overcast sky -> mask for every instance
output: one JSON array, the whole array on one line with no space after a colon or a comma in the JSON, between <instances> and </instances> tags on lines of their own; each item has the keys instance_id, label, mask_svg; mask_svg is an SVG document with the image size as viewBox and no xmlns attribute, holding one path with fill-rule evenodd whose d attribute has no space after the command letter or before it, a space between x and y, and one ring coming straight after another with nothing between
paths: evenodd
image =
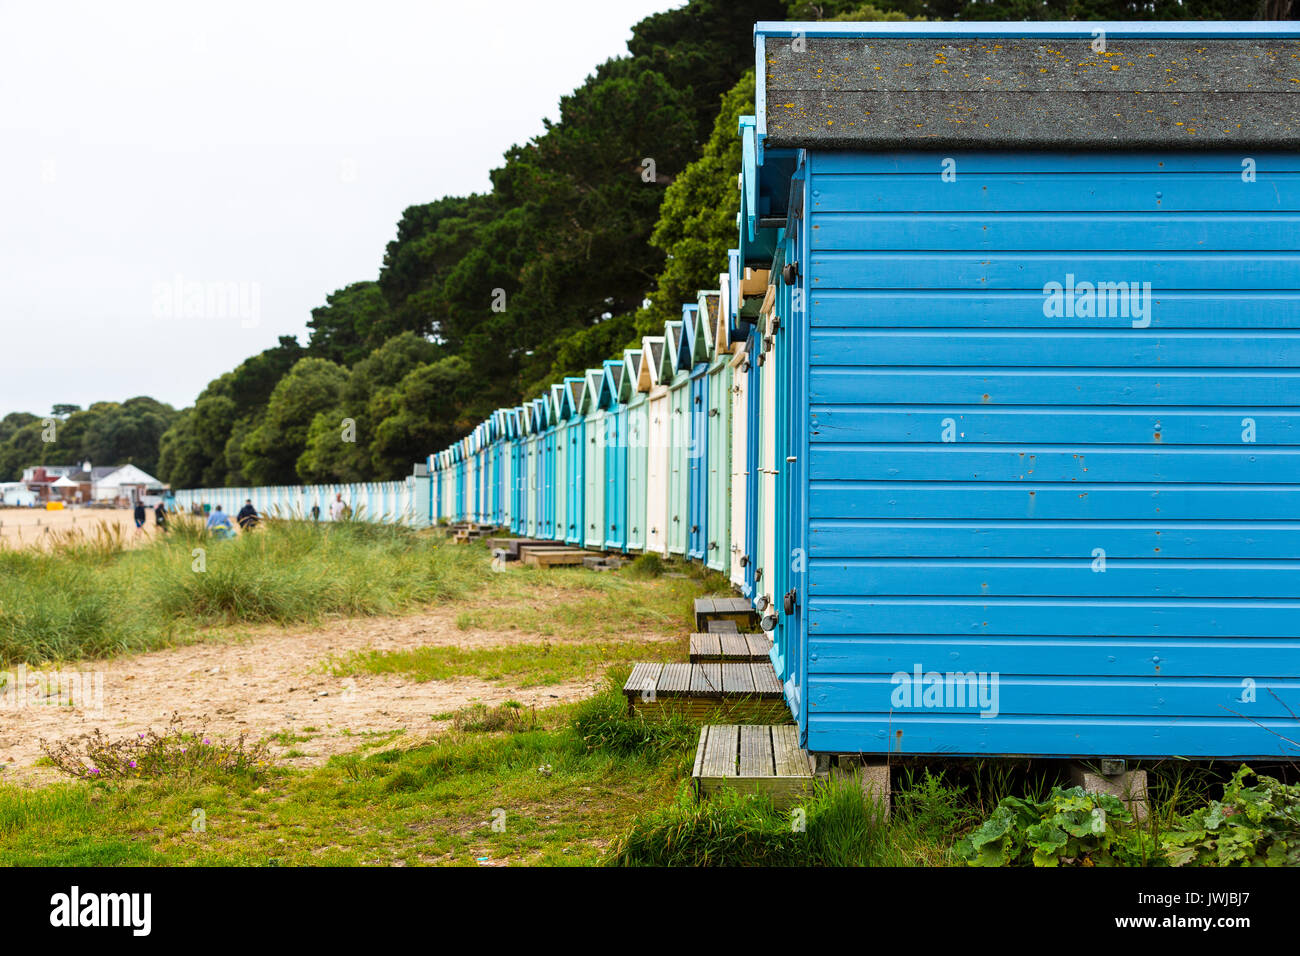
<instances>
[{"instance_id":1,"label":"overcast sky","mask_svg":"<svg viewBox=\"0 0 1300 956\"><path fill-rule=\"evenodd\" d=\"M403 208L445 196L485 190L505 148L541 132L543 117L557 117L558 101L605 59L625 53L631 25L651 13L682 5L680 0L488 0L484 2L134 2L40 3L0 0L0 416L16 409L45 414L55 402L87 404L148 394L182 408L214 377L290 333L304 341L309 311L339 286L375 277Z\"/></svg>"}]
</instances>

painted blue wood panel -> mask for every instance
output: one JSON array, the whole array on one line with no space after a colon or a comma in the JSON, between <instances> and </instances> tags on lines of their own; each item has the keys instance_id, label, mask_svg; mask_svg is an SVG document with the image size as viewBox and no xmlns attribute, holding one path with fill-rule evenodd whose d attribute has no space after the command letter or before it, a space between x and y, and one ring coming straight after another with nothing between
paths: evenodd
<instances>
[{"instance_id":1,"label":"painted blue wood panel","mask_svg":"<svg viewBox=\"0 0 1300 956\"><path fill-rule=\"evenodd\" d=\"M542 536L549 539L555 539L556 450L557 444L557 431L552 422L545 435L544 446L543 497L544 519Z\"/></svg>"},{"instance_id":2,"label":"painted blue wood panel","mask_svg":"<svg viewBox=\"0 0 1300 956\"><path fill-rule=\"evenodd\" d=\"M842 330L871 327L942 328L1002 328L1013 315L1017 329L1055 328L1079 331L1076 316L1044 314L1042 288L1031 289L1002 291L825 289L812 292L810 321L814 327L832 327ZM1294 329L1300 320L1300 295L1282 290L1185 291L1153 290L1152 329ZM1132 318L1121 315L1094 317L1089 325L1096 329L1132 329Z\"/></svg>"},{"instance_id":3,"label":"painted blue wood panel","mask_svg":"<svg viewBox=\"0 0 1300 956\"><path fill-rule=\"evenodd\" d=\"M608 550L625 551L627 546L628 440L628 409L626 405L619 405L609 410L605 418L605 511L604 520L605 534L604 547Z\"/></svg>"},{"instance_id":4,"label":"painted blue wood panel","mask_svg":"<svg viewBox=\"0 0 1300 956\"><path fill-rule=\"evenodd\" d=\"M708 430L707 426L708 402L708 363L700 363L693 368L690 379L688 413L689 417L688 488L688 516L687 555L691 560L704 561L706 556L708 528Z\"/></svg>"},{"instance_id":5,"label":"painted blue wood panel","mask_svg":"<svg viewBox=\"0 0 1300 956\"><path fill-rule=\"evenodd\" d=\"M806 360L782 371L795 393L806 382L783 453L803 458L806 542L804 740L811 750L902 753L1274 757L1298 751L1280 737L1300 699L1300 156L1263 154L1255 182L1243 182L1238 154L956 154L957 181L942 181L939 154L811 154L801 244L785 251L803 262ZM944 695L967 679L994 707Z\"/></svg>"},{"instance_id":6,"label":"painted blue wood panel","mask_svg":"<svg viewBox=\"0 0 1300 956\"><path fill-rule=\"evenodd\" d=\"M748 407L747 411L746 450L746 507L744 595L752 600L757 596L757 582L755 576L759 544L759 474L761 435L762 383L761 368L757 360L761 346L761 339L753 326L745 325L748 333L746 349L749 356L747 389Z\"/></svg>"},{"instance_id":7,"label":"painted blue wood panel","mask_svg":"<svg viewBox=\"0 0 1300 956\"><path fill-rule=\"evenodd\" d=\"M566 528L562 539L567 543L580 545L584 543L585 490L585 419L579 415L571 420L568 431L566 473L567 479Z\"/></svg>"}]
</instances>

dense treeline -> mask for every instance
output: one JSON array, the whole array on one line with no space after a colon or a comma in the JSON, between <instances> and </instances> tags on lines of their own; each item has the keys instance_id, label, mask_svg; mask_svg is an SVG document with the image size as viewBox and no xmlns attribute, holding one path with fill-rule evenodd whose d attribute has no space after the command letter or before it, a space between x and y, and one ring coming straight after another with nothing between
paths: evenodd
<instances>
[{"instance_id":1,"label":"dense treeline","mask_svg":"<svg viewBox=\"0 0 1300 956\"><path fill-rule=\"evenodd\" d=\"M0 420L0 480L18 480L24 468L34 465L79 465L87 460L96 465L134 464L153 475L157 473L160 441L179 416L173 407L148 397L136 397L123 402L98 402L84 410L72 405L56 405L49 415L39 416L24 412L10 413Z\"/></svg>"},{"instance_id":2,"label":"dense treeline","mask_svg":"<svg viewBox=\"0 0 1300 956\"><path fill-rule=\"evenodd\" d=\"M1244 19L1291 16L1290 0L1185 0L1054 2L1035 0L885 0L873 6L850 0L692 0L685 7L649 17L634 27L626 56L607 61L559 105L559 114L538 137L508 150L488 193L440 199L404 210L376 277L339 288L312 312L306 346L290 336L210 383L191 407L173 415L154 455L161 477L175 487L397 478L432 449L444 447L498 407L540 394L548 383L596 364L672 319L698 288L713 287L734 239L740 150L736 117L753 109L752 24L761 19L943 19L947 20L1138 19ZM0 472L30 460L30 433L12 451L10 446L30 421L0 426Z\"/></svg>"},{"instance_id":3,"label":"dense treeline","mask_svg":"<svg viewBox=\"0 0 1300 956\"><path fill-rule=\"evenodd\" d=\"M753 65L752 22L785 17L784 0L697 0L680 9L652 16L633 27L627 55L601 64L580 88L560 100L558 117L538 137L508 150L488 193L441 199L404 210L376 278L337 289L312 313L306 346L287 340L210 384L164 438L161 453L162 476L176 486L392 478L408 473L412 462L457 438L494 409L538 392L556 376L586 367L614 353L633 339L647 294L655 311L670 308L677 290L700 285L694 269L667 257L678 244L703 241L685 221L665 228L660 212L680 181L693 182L695 195L712 185L692 167L708 147L714 149L709 176L736 165L735 120L714 145L720 102ZM715 243L707 241L686 260L717 272L724 228ZM709 213L732 230L737 202L734 187ZM679 187L668 208L699 215Z\"/></svg>"}]
</instances>

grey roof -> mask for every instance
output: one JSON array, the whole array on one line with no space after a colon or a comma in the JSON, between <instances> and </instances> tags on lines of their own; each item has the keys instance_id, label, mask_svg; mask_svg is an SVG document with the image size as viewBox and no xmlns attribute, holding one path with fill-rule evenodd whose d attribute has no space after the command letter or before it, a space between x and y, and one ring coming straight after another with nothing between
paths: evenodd
<instances>
[{"instance_id":1,"label":"grey roof","mask_svg":"<svg viewBox=\"0 0 1300 956\"><path fill-rule=\"evenodd\" d=\"M798 43L769 37L766 46L766 145L831 149L1064 148L1099 149L1300 148L1300 39L1109 38L1104 54L1092 51L1087 38L923 39L896 37L808 37Z\"/></svg>"},{"instance_id":2,"label":"grey roof","mask_svg":"<svg viewBox=\"0 0 1300 956\"><path fill-rule=\"evenodd\" d=\"M659 339L649 342L651 353L652 363L652 367L658 368L662 358L664 343L662 339Z\"/></svg>"},{"instance_id":3,"label":"grey roof","mask_svg":"<svg viewBox=\"0 0 1300 956\"><path fill-rule=\"evenodd\" d=\"M86 472L82 467L72 466L63 472L69 479L84 483L98 480L107 476L120 469L123 466L92 466L91 472Z\"/></svg>"}]
</instances>

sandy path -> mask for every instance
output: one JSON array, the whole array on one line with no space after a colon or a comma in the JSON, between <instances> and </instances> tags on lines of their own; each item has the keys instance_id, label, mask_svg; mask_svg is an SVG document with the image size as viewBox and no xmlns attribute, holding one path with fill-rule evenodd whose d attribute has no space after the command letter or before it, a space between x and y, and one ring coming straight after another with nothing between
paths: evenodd
<instances>
[{"instance_id":1,"label":"sandy path","mask_svg":"<svg viewBox=\"0 0 1300 956\"><path fill-rule=\"evenodd\" d=\"M10 547L42 546L48 533L72 530L77 530L92 536L99 524L118 525L130 541L135 535L133 513L130 509L70 508L59 511L47 511L42 508L0 508L0 543ZM150 535L154 534L153 515L150 511L145 531Z\"/></svg>"},{"instance_id":2,"label":"sandy path","mask_svg":"<svg viewBox=\"0 0 1300 956\"><path fill-rule=\"evenodd\" d=\"M511 699L539 708L588 696L594 680L522 689L469 678L419 683L398 676L378 675L338 678L322 672L321 664L330 657L365 649L396 650L428 645L483 647L546 640L528 633L458 630L453 622L461 606L403 617L341 620L288 630L260 629L244 639L216 638L198 644L75 666L83 674L92 670L103 675L102 709L43 705L16 706L0 697L0 781L38 783L56 778L53 770L32 766L41 755L39 740L69 740L97 728L114 738L154 728L162 730L173 710L179 712L186 728L198 729L202 716L212 734L229 738L246 731L252 740L287 729L311 739L288 745L305 756L284 759L291 766L323 764L330 755L354 750L364 742L359 733L406 730L405 739L418 739L449 724L429 719L479 701L490 706ZM649 639L656 635L624 634L625 639Z\"/></svg>"}]
</instances>

